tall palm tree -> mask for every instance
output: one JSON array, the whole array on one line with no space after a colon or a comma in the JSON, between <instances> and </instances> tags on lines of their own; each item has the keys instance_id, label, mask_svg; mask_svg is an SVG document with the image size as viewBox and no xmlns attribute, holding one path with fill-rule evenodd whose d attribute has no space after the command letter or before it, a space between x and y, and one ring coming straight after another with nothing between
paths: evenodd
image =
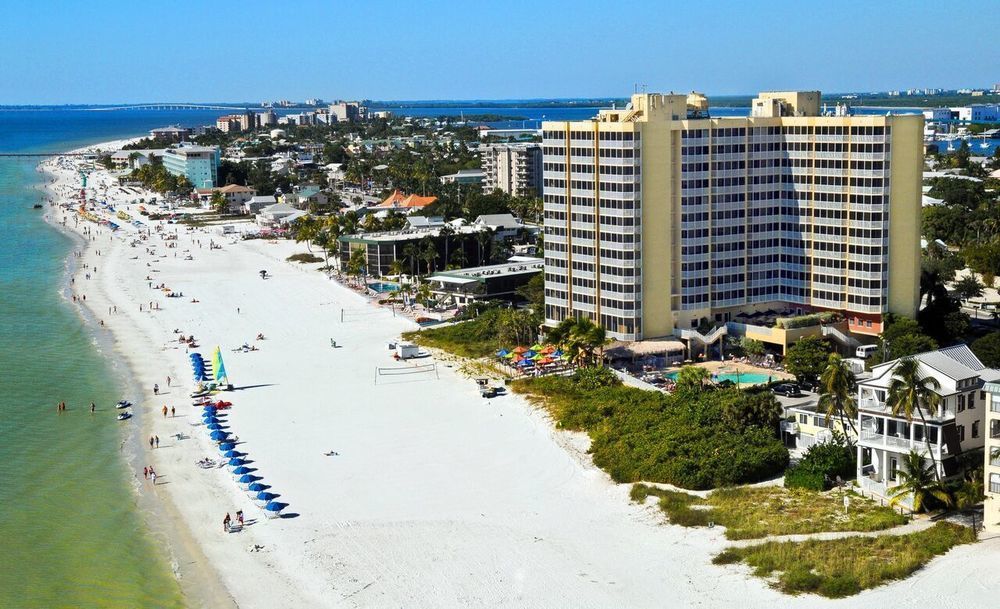
<instances>
[{"instance_id":1,"label":"tall palm tree","mask_svg":"<svg viewBox=\"0 0 1000 609\"><path fill-rule=\"evenodd\" d=\"M427 264L427 274L432 273L434 261L439 257L436 244L433 241L429 240L421 247L421 257Z\"/></svg>"},{"instance_id":2,"label":"tall palm tree","mask_svg":"<svg viewBox=\"0 0 1000 609\"><path fill-rule=\"evenodd\" d=\"M847 425L857 435L857 431L854 421L857 416L857 410L855 396L855 375L839 355L835 353L829 355L827 366L820 376L820 396L818 402L819 407L825 410L827 418L831 419L835 416L839 417L843 430L847 430Z\"/></svg>"},{"instance_id":3,"label":"tall palm tree","mask_svg":"<svg viewBox=\"0 0 1000 609\"><path fill-rule=\"evenodd\" d=\"M567 317L548 333L548 340L554 343L562 345L571 362L580 365L593 363L597 360L596 352L607 343L606 330L588 318Z\"/></svg>"},{"instance_id":4,"label":"tall palm tree","mask_svg":"<svg viewBox=\"0 0 1000 609\"><path fill-rule=\"evenodd\" d=\"M949 507L953 504L953 500L941 481L937 477L937 467L933 462L925 467L923 458L915 451L911 451L902 459L903 468L896 471L900 484L889 489L889 505L894 506L904 499L908 495L912 495L912 508L914 512L925 511L927 500L933 497Z\"/></svg>"},{"instance_id":5,"label":"tall palm tree","mask_svg":"<svg viewBox=\"0 0 1000 609\"><path fill-rule=\"evenodd\" d=\"M449 260L450 260L449 255L450 240L451 236L456 234L455 230L450 224L446 224L439 229L438 236L444 239L444 257L446 265Z\"/></svg>"},{"instance_id":6,"label":"tall palm tree","mask_svg":"<svg viewBox=\"0 0 1000 609\"><path fill-rule=\"evenodd\" d=\"M493 229L488 228L477 233L476 234L476 241L478 246L479 258L479 265L481 266L485 264L483 256L488 257L490 253L490 246L493 242L494 238L493 233Z\"/></svg>"},{"instance_id":7,"label":"tall palm tree","mask_svg":"<svg viewBox=\"0 0 1000 609\"><path fill-rule=\"evenodd\" d=\"M410 242L403 247L403 254L409 261L411 271L410 276L412 277L416 275L414 265L420 255L420 251L416 243Z\"/></svg>"},{"instance_id":8,"label":"tall palm tree","mask_svg":"<svg viewBox=\"0 0 1000 609\"><path fill-rule=\"evenodd\" d=\"M915 414L919 417L923 426L923 434L929 456L934 467L935 477L939 478L936 461L932 452L926 420L926 416L935 414L940 403L940 397L936 391L941 387L938 381L930 376L922 377L920 373L920 362L912 357L904 357L898 361L888 388L886 403L894 416L904 416L908 422L912 422Z\"/></svg>"}]
</instances>

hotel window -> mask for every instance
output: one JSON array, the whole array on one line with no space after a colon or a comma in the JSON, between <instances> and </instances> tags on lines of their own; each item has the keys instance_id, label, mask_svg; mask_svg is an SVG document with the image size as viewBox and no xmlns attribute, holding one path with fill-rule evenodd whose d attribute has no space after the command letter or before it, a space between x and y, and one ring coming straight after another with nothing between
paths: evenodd
<instances>
[{"instance_id":1,"label":"hotel window","mask_svg":"<svg viewBox=\"0 0 1000 609\"><path fill-rule=\"evenodd\" d=\"M980 422L978 421L974 421L972 425L971 433L971 437L974 439L979 437L979 430Z\"/></svg>"}]
</instances>

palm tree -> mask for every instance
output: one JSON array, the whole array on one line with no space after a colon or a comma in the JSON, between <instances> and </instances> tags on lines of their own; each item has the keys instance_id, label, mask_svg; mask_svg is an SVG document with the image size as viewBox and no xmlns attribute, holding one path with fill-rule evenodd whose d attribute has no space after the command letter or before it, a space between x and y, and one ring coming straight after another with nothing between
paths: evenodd
<instances>
[{"instance_id":1,"label":"palm tree","mask_svg":"<svg viewBox=\"0 0 1000 609\"><path fill-rule=\"evenodd\" d=\"M605 329L588 318L567 317L548 333L548 338L550 342L562 345L571 362L580 365L594 363L596 359L596 351L607 343L606 333Z\"/></svg>"},{"instance_id":2,"label":"palm tree","mask_svg":"<svg viewBox=\"0 0 1000 609\"><path fill-rule=\"evenodd\" d=\"M434 262L439 256L435 243L429 239L422 245L420 256L427 264L427 274L431 274Z\"/></svg>"},{"instance_id":3,"label":"palm tree","mask_svg":"<svg viewBox=\"0 0 1000 609\"><path fill-rule=\"evenodd\" d=\"M947 506L953 505L953 500L942 483L937 477L937 467L935 463L925 466L923 458L915 451L911 451L902 459L903 468L896 471L900 484L889 489L889 505L894 506L904 499L908 495L912 495L912 508L915 513L925 511L927 500L933 497Z\"/></svg>"},{"instance_id":4,"label":"palm tree","mask_svg":"<svg viewBox=\"0 0 1000 609\"><path fill-rule=\"evenodd\" d=\"M857 430L853 420L857 417L857 410L855 396L855 375L839 355L833 352L829 357L827 366L820 376L820 396L818 402L819 407L825 410L828 419L838 416L841 422L842 429L846 431L845 419L856 436Z\"/></svg>"},{"instance_id":5,"label":"palm tree","mask_svg":"<svg viewBox=\"0 0 1000 609\"><path fill-rule=\"evenodd\" d=\"M395 259L390 263L389 270L389 275L401 276L404 269L404 265L402 259Z\"/></svg>"},{"instance_id":6,"label":"palm tree","mask_svg":"<svg viewBox=\"0 0 1000 609\"><path fill-rule=\"evenodd\" d=\"M416 273L414 265L420 254L417 244L410 242L403 247L403 255L408 259L411 270L410 276L413 277Z\"/></svg>"},{"instance_id":7,"label":"palm tree","mask_svg":"<svg viewBox=\"0 0 1000 609\"><path fill-rule=\"evenodd\" d=\"M703 367L692 365L682 366L677 375L676 382L679 389L688 389L700 392L703 388L705 383L710 377L710 373Z\"/></svg>"},{"instance_id":8,"label":"palm tree","mask_svg":"<svg viewBox=\"0 0 1000 609\"><path fill-rule=\"evenodd\" d=\"M296 242L306 241L308 251L312 251L311 247L313 241L318 234L320 229L319 224L314 216L310 215L304 215L293 222L294 238Z\"/></svg>"},{"instance_id":9,"label":"palm tree","mask_svg":"<svg viewBox=\"0 0 1000 609\"><path fill-rule=\"evenodd\" d=\"M488 257L490 253L490 245L494 242L493 229L488 228L481 231L476 234L476 241L478 246L479 256L479 265L481 266L485 264L484 260L485 260L484 256Z\"/></svg>"},{"instance_id":10,"label":"palm tree","mask_svg":"<svg viewBox=\"0 0 1000 609\"><path fill-rule=\"evenodd\" d=\"M450 224L446 224L439 229L438 236L444 239L444 257L446 265L450 259L449 257L450 237L456 234L455 230Z\"/></svg>"},{"instance_id":11,"label":"palm tree","mask_svg":"<svg viewBox=\"0 0 1000 609\"><path fill-rule=\"evenodd\" d=\"M941 398L936 391L940 386L937 380L930 376L921 378L919 361L908 356L899 360L893 372L893 377L889 385L886 403L894 416L903 416L911 423L915 414L919 415L923 428L923 434L929 456L934 467L935 477L939 477L934 456L931 447L925 415L935 415Z\"/></svg>"}]
</instances>

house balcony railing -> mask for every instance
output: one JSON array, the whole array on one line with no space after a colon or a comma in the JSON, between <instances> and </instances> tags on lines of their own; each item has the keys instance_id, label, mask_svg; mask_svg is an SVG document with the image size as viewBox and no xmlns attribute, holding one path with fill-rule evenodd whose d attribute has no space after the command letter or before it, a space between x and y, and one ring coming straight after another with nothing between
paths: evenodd
<instances>
[{"instance_id":1,"label":"house balcony railing","mask_svg":"<svg viewBox=\"0 0 1000 609\"><path fill-rule=\"evenodd\" d=\"M908 438L892 436L887 435L868 430L862 430L859 439L862 445L870 447L881 447L893 450L895 452L906 452L915 451L919 454L927 454L927 443L923 440L915 440ZM933 443L931 445L932 453L935 459L939 459L941 455L941 446Z\"/></svg>"}]
</instances>

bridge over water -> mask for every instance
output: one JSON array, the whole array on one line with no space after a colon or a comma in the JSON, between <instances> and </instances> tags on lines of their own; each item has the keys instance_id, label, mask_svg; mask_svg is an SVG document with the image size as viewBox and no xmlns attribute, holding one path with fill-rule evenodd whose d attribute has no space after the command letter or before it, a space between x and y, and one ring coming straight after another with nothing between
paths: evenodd
<instances>
[{"instance_id":1,"label":"bridge over water","mask_svg":"<svg viewBox=\"0 0 1000 609\"><path fill-rule=\"evenodd\" d=\"M102 107L90 108L86 108L87 111L114 111L137 110L213 110L236 111L247 111L251 108L244 106L228 106L204 104L178 103L151 103L147 104L142 104Z\"/></svg>"}]
</instances>

